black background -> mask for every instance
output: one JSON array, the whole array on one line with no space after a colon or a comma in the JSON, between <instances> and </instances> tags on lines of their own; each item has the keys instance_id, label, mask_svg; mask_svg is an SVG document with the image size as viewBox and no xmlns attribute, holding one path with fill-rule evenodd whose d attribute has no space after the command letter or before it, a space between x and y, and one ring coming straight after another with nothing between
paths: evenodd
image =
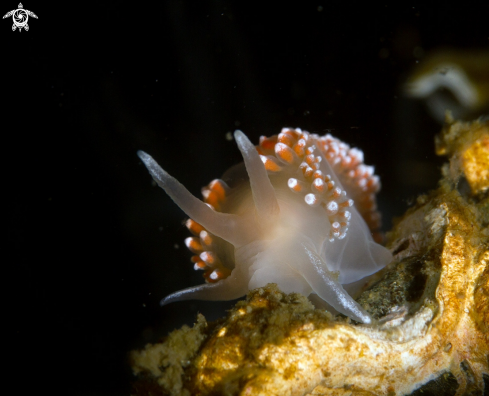
<instances>
[{"instance_id":1,"label":"black background","mask_svg":"<svg viewBox=\"0 0 489 396\"><path fill-rule=\"evenodd\" d=\"M12 19L1 20L2 163L1 260L4 271L3 326L7 331L5 358L10 369L5 385L15 384L16 394L30 394L33 390L66 395L127 395L132 377L126 361L128 350L144 346L185 323L191 324L199 310L210 320L222 316L231 303L183 302L159 308L158 301L170 292L202 282L200 273L194 272L182 240L189 235L182 222L186 217L161 190L153 186L150 177L135 152L144 149L198 197L202 187L241 159L234 142L226 139L226 134L240 128L256 143L260 135L277 134L283 126L298 127L321 134L328 132L365 151L366 163L375 165L384 187L378 199L387 231L394 216L400 216L418 194L436 186L442 160L434 156L433 137L441 128L427 114L422 105L402 97L400 86L423 53L442 47L489 48L488 4L484 2L420 6L418 2L356 5L352 2L267 2L202 0L192 2L160 1L76 3L27 1L22 4L40 18L29 18L30 31L11 32ZM18 5L13 1L2 3L2 15Z\"/></svg>"}]
</instances>

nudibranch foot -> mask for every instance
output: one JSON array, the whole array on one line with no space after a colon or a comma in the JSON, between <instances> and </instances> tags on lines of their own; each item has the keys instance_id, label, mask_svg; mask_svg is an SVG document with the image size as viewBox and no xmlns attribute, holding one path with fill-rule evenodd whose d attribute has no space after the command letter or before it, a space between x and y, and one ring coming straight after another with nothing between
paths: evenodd
<instances>
[{"instance_id":1,"label":"nudibranch foot","mask_svg":"<svg viewBox=\"0 0 489 396\"><path fill-rule=\"evenodd\" d=\"M202 190L204 201L197 199L181 184L166 172L146 153L139 151L139 156L156 182L190 218L186 224L193 235L184 241L193 254L191 260L196 270L202 270L206 284L186 289L172 294L163 300L162 304L186 299L229 300L243 296L248 290L274 283L286 293L297 292L307 296L314 293L338 311L359 322L371 324L371 318L341 285L352 284L378 271L391 261L392 255L387 249L374 242L372 235L380 226L380 216L376 210L375 194L380 188L379 178L373 174L373 168L363 164L363 153L329 135L321 136L297 129L285 128L277 135L262 138L256 148L240 130L233 134L244 159L244 165L234 167L221 178L215 180Z\"/></svg>"}]
</instances>

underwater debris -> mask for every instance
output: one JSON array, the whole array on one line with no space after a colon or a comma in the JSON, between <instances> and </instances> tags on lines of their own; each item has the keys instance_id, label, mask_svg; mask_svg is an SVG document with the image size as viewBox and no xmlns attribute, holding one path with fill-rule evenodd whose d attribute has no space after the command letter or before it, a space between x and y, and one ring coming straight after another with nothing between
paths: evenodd
<instances>
[{"instance_id":1,"label":"underwater debris","mask_svg":"<svg viewBox=\"0 0 489 396\"><path fill-rule=\"evenodd\" d=\"M489 52L485 49L476 50L440 49L430 53L416 66L403 87L404 94L415 99L423 99L432 117L439 122L443 124L446 110L450 110L457 119L469 119L488 114L489 110Z\"/></svg>"}]
</instances>

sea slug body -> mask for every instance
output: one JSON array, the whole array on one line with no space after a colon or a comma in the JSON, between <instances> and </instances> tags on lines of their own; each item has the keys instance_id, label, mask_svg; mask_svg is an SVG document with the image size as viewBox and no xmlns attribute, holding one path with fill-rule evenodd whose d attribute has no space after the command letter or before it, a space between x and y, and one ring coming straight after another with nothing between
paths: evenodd
<instances>
[{"instance_id":1,"label":"sea slug body","mask_svg":"<svg viewBox=\"0 0 489 396\"><path fill-rule=\"evenodd\" d=\"M245 162L229 169L221 179L216 179L203 189L204 202L195 197L182 185L165 171L146 153L139 151L139 156L156 182L190 218L186 224L194 236L186 239L185 243L193 253L194 268L204 270L205 284L178 291L166 297L161 304L187 299L228 300L241 297L249 290L275 282L284 293L297 292L307 296L313 293L338 311L359 322L370 323L372 318L348 293L343 286L352 284L378 271L392 260L391 253L373 240L371 230L378 229L380 220L375 203L375 194L380 188L379 178L373 174L373 168L363 164L363 153L329 135L321 136L297 129L284 128L280 134L269 137L261 137L259 146L255 147L241 130L233 134Z\"/></svg>"}]
</instances>

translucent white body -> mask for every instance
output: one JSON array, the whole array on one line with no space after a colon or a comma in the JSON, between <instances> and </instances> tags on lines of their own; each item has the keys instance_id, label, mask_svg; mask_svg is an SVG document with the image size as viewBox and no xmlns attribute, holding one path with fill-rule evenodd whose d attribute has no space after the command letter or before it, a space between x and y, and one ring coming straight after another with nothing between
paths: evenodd
<instances>
[{"instance_id":1,"label":"translucent white body","mask_svg":"<svg viewBox=\"0 0 489 396\"><path fill-rule=\"evenodd\" d=\"M186 213L210 232L232 246L231 253L224 254L223 260L234 263L231 274L215 283L208 283L178 291L165 298L162 303L188 299L227 300L241 297L249 290L275 282L283 292L296 292L307 296L314 293L338 311L362 323L371 323L370 315L343 289L342 284L353 283L378 271L391 261L392 255L387 249L374 242L366 223L354 207L349 208L349 221L347 231L340 239L331 239L331 224L324 206L306 204L302 195L294 194L288 186L288 180L293 177L302 180L301 170L296 166L287 171L269 175L254 146L241 131L236 131L235 138L243 156L249 181L232 193L227 204L227 213L216 212L191 194L175 179L169 175L146 153L137 152L155 180ZM331 175L337 186L342 186L325 158L320 164L320 170ZM316 156L322 154L316 149Z\"/></svg>"}]
</instances>

